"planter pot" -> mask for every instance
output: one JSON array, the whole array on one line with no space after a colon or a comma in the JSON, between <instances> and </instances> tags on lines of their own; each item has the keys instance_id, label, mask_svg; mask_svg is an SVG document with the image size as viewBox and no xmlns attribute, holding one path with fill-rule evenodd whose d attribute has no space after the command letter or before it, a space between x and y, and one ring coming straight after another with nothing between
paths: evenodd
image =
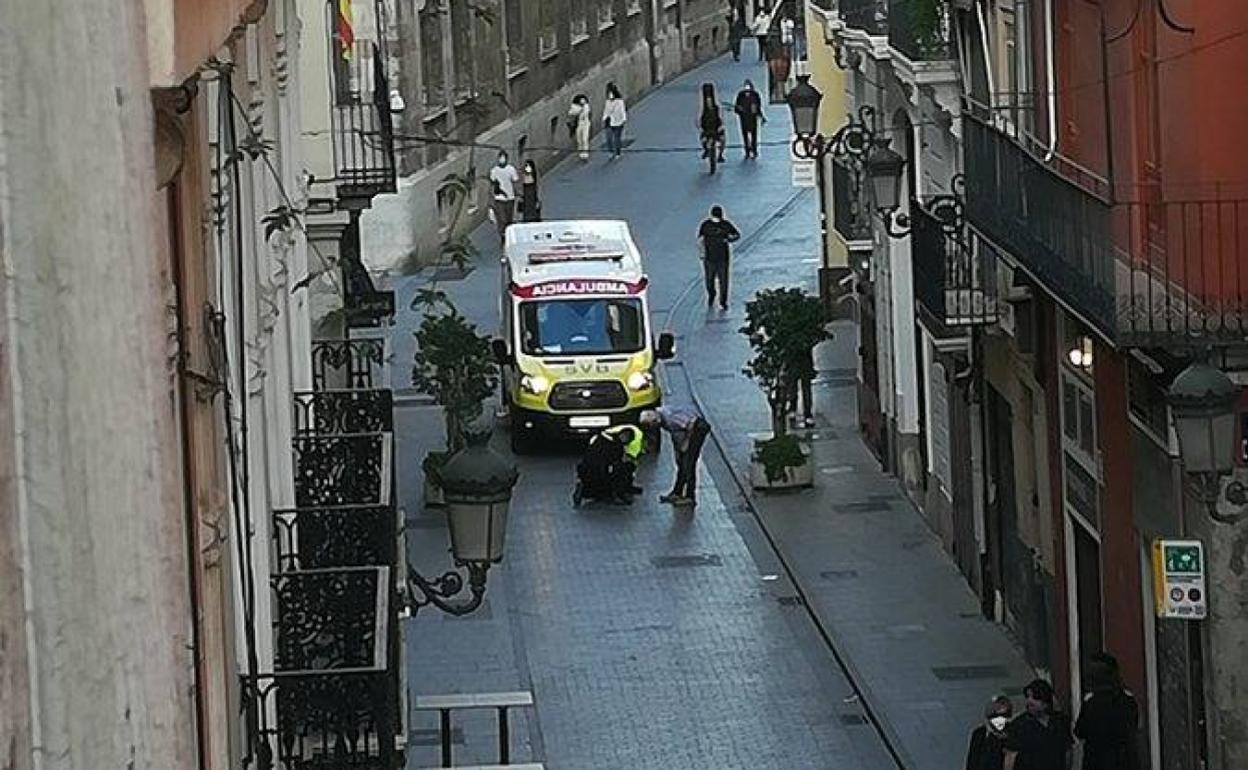
<instances>
[{"instance_id":1,"label":"planter pot","mask_svg":"<svg viewBox=\"0 0 1248 770\"><path fill-rule=\"evenodd\" d=\"M445 502L442 489L427 476L424 478L424 502L426 507L439 507L445 505Z\"/></svg>"},{"instance_id":2,"label":"planter pot","mask_svg":"<svg viewBox=\"0 0 1248 770\"><path fill-rule=\"evenodd\" d=\"M814 483L814 468L809 447L804 443L800 446L804 461L798 465L786 467L781 477L773 480L768 478L765 465L759 457L758 447L768 439L755 437L755 449L751 458L751 487L756 490L780 490L812 487Z\"/></svg>"}]
</instances>

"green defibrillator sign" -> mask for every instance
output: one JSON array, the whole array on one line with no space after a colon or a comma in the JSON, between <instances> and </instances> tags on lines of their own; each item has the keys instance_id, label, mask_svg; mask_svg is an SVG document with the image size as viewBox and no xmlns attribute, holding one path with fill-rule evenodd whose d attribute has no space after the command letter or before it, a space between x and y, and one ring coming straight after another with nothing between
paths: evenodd
<instances>
[{"instance_id":1,"label":"green defibrillator sign","mask_svg":"<svg viewBox=\"0 0 1248 770\"><path fill-rule=\"evenodd\" d=\"M1155 540L1153 546L1154 595L1158 617L1197 620L1207 616L1206 569L1202 542L1192 540Z\"/></svg>"}]
</instances>

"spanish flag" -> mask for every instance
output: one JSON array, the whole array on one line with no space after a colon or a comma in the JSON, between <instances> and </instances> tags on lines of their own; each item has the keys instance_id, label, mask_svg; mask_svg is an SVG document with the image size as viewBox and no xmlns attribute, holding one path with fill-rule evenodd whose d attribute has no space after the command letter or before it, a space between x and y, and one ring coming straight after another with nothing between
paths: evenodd
<instances>
[{"instance_id":1,"label":"spanish flag","mask_svg":"<svg viewBox=\"0 0 1248 770\"><path fill-rule=\"evenodd\" d=\"M351 6L352 0L336 0L337 11L336 15L337 35L342 48L341 53L343 59L350 60L352 57L354 37L352 7Z\"/></svg>"}]
</instances>

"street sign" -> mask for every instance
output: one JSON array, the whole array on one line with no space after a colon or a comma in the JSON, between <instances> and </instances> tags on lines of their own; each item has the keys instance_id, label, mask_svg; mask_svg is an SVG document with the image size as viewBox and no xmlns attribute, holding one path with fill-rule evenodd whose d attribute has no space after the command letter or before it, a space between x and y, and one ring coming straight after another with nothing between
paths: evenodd
<instances>
[{"instance_id":1,"label":"street sign","mask_svg":"<svg viewBox=\"0 0 1248 770\"><path fill-rule=\"evenodd\" d=\"M1207 615L1206 572L1202 542L1193 540L1168 540L1158 539L1153 542L1153 571L1156 612L1158 617L1192 620L1204 619Z\"/></svg>"},{"instance_id":2,"label":"street sign","mask_svg":"<svg viewBox=\"0 0 1248 770\"><path fill-rule=\"evenodd\" d=\"M792 171L792 187L816 187L816 169L814 160L806 159L793 158L791 167Z\"/></svg>"}]
</instances>

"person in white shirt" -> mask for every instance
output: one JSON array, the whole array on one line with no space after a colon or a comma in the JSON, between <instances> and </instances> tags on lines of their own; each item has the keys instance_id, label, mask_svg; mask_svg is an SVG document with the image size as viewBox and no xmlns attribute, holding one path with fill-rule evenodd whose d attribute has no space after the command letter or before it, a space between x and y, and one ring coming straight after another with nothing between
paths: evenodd
<instances>
[{"instance_id":1,"label":"person in white shirt","mask_svg":"<svg viewBox=\"0 0 1248 770\"><path fill-rule=\"evenodd\" d=\"M589 158L590 137L592 125L591 116L592 118L591 108L588 98L582 93L574 97L568 113L568 125L576 142L579 159L586 162Z\"/></svg>"},{"instance_id":2,"label":"person in white shirt","mask_svg":"<svg viewBox=\"0 0 1248 770\"><path fill-rule=\"evenodd\" d=\"M764 61L766 52L766 40L768 36L771 24L771 16L761 5L757 13L751 26L758 45L759 61Z\"/></svg>"},{"instance_id":3,"label":"person in white shirt","mask_svg":"<svg viewBox=\"0 0 1248 770\"><path fill-rule=\"evenodd\" d=\"M516 185L520 178L516 169L510 163L506 152L500 152L496 164L489 173L493 195L490 213L502 241L506 228L514 222L516 201Z\"/></svg>"},{"instance_id":4,"label":"person in white shirt","mask_svg":"<svg viewBox=\"0 0 1248 770\"><path fill-rule=\"evenodd\" d=\"M612 83L608 83L606 90L606 101L604 107L604 125L607 131L607 149L611 154L610 158L615 159L621 157L622 149L622 136L627 117L625 104L617 87Z\"/></svg>"}]
</instances>

